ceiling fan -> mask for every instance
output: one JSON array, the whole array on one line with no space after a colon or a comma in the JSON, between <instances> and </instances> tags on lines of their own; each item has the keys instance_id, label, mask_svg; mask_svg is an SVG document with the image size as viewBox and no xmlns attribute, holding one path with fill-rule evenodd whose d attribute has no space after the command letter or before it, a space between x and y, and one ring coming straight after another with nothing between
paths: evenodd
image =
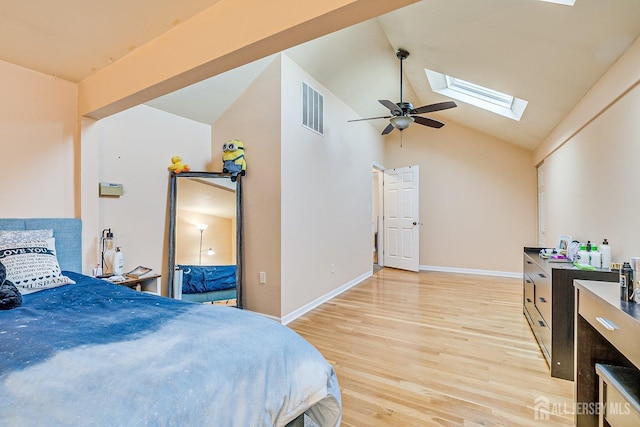
<instances>
[{"instance_id":1,"label":"ceiling fan","mask_svg":"<svg viewBox=\"0 0 640 427\"><path fill-rule=\"evenodd\" d=\"M360 119L348 120L352 122L377 119L390 119L389 125L383 130L382 135L386 135L396 128L401 131L407 128L413 122L426 126L437 128L443 127L444 123L426 117L418 116L422 114L453 108L457 106L454 101L447 101L423 106L414 109L410 102L403 102L402 96L403 94L403 83L402 62L409 56L409 52L401 48L395 53L400 62L400 100L397 104L387 100L378 100L381 104L390 110L391 115Z\"/></svg>"}]
</instances>

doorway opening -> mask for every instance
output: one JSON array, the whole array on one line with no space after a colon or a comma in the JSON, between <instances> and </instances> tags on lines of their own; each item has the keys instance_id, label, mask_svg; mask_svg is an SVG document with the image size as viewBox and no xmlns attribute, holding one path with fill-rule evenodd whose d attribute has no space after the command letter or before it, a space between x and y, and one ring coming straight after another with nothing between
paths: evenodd
<instances>
[{"instance_id":1,"label":"doorway opening","mask_svg":"<svg viewBox=\"0 0 640 427\"><path fill-rule=\"evenodd\" d=\"M373 272L374 274L384 266L383 254L382 247L383 249L382 238L383 240L382 224L383 220L382 215L383 209L382 205L383 201L383 168L374 165L372 172L372 206L371 210L372 216L372 236Z\"/></svg>"}]
</instances>

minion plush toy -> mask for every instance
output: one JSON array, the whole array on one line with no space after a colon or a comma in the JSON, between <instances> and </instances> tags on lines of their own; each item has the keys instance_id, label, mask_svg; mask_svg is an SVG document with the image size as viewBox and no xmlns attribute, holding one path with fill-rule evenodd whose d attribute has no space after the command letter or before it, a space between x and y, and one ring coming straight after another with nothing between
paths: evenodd
<instances>
[{"instance_id":1,"label":"minion plush toy","mask_svg":"<svg viewBox=\"0 0 640 427\"><path fill-rule=\"evenodd\" d=\"M244 146L242 141L238 140L229 140L222 146L223 152L223 173L232 173L231 179L232 183L236 181L239 174L243 176L246 174L246 162L244 156Z\"/></svg>"}]
</instances>

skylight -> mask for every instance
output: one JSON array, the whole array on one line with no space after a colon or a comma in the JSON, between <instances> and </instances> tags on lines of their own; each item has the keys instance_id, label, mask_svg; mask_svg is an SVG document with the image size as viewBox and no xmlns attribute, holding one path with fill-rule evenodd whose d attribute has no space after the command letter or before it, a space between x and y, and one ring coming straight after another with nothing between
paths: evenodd
<instances>
[{"instance_id":1,"label":"skylight","mask_svg":"<svg viewBox=\"0 0 640 427\"><path fill-rule=\"evenodd\" d=\"M496 91L486 87L482 86L460 79L446 75L446 80L448 88L480 99L510 109L512 105L514 98L513 96Z\"/></svg>"},{"instance_id":2,"label":"skylight","mask_svg":"<svg viewBox=\"0 0 640 427\"><path fill-rule=\"evenodd\" d=\"M517 121L521 119L528 102L512 96L477 84L430 70L425 69L426 74L433 91L443 95L475 106Z\"/></svg>"},{"instance_id":3,"label":"skylight","mask_svg":"<svg viewBox=\"0 0 640 427\"><path fill-rule=\"evenodd\" d=\"M547 2L548 2L565 5L572 6L575 4L575 0L541 0Z\"/></svg>"}]
</instances>

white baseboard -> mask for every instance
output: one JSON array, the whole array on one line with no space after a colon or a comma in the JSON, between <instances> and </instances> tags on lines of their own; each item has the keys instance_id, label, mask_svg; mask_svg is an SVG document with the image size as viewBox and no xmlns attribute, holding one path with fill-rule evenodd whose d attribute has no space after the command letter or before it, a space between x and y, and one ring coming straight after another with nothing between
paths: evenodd
<instances>
[{"instance_id":1,"label":"white baseboard","mask_svg":"<svg viewBox=\"0 0 640 427\"><path fill-rule=\"evenodd\" d=\"M444 272L466 274L492 276L513 278L517 278L522 279L523 275L521 272L507 272L501 271L481 270L462 268L447 267L435 266L426 266L422 265L418 267L420 271L427 271Z\"/></svg>"},{"instance_id":2,"label":"white baseboard","mask_svg":"<svg viewBox=\"0 0 640 427\"><path fill-rule=\"evenodd\" d=\"M280 319L274 319L279 321L284 325L285 325L335 297L372 276L372 271L369 271L334 290L293 311Z\"/></svg>"}]
</instances>

